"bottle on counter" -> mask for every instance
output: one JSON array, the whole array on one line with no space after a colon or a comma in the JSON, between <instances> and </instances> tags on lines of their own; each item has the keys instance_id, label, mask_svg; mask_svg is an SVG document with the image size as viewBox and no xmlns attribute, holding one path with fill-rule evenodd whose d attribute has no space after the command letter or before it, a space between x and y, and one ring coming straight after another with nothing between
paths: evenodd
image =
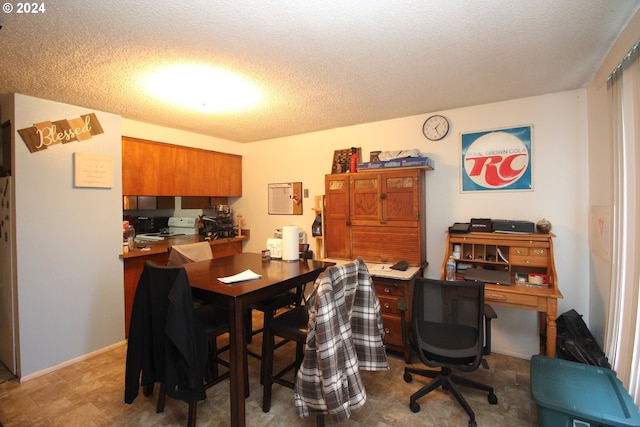
<instances>
[{"instance_id":1,"label":"bottle on counter","mask_svg":"<svg viewBox=\"0 0 640 427\"><path fill-rule=\"evenodd\" d=\"M448 281L452 281L456 280L455 274L456 270L456 264L455 260L453 256L450 256L446 264L446 280Z\"/></svg>"},{"instance_id":2,"label":"bottle on counter","mask_svg":"<svg viewBox=\"0 0 640 427\"><path fill-rule=\"evenodd\" d=\"M131 226L130 224L125 232L127 239L127 243L129 246L129 250L132 251L135 244L136 233L136 229Z\"/></svg>"}]
</instances>

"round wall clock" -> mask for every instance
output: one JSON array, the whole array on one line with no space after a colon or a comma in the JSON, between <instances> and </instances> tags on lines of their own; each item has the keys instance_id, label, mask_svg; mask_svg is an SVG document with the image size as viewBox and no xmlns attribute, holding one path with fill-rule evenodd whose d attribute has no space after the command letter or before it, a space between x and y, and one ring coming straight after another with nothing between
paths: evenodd
<instances>
[{"instance_id":1,"label":"round wall clock","mask_svg":"<svg viewBox=\"0 0 640 427\"><path fill-rule=\"evenodd\" d=\"M433 115L427 119L424 123L423 128L423 133L426 138L432 141L438 141L443 139L448 134L450 126L449 121L444 116L440 115Z\"/></svg>"}]
</instances>

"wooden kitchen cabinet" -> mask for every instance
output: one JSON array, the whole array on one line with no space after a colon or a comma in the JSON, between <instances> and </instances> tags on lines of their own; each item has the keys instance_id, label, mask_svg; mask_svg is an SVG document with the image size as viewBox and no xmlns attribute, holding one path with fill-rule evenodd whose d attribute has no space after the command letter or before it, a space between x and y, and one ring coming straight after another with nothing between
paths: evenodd
<instances>
[{"instance_id":1,"label":"wooden kitchen cabinet","mask_svg":"<svg viewBox=\"0 0 640 427\"><path fill-rule=\"evenodd\" d=\"M242 193L242 157L237 155L150 141L122 136L122 164L123 194L141 196L203 196L240 197Z\"/></svg>"},{"instance_id":2,"label":"wooden kitchen cabinet","mask_svg":"<svg viewBox=\"0 0 640 427\"><path fill-rule=\"evenodd\" d=\"M425 198L424 188L425 168L408 168L404 169L365 171L349 174L331 174L325 176L325 238L326 256L330 258L354 259L359 256L368 262L389 263L405 260L411 265L421 267L426 263L425 214Z\"/></svg>"}]
</instances>

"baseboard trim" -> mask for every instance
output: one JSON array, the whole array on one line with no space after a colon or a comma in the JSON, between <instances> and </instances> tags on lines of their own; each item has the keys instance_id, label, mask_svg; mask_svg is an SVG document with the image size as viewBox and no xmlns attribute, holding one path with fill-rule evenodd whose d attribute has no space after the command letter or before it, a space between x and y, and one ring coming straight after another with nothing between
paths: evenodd
<instances>
[{"instance_id":1,"label":"baseboard trim","mask_svg":"<svg viewBox=\"0 0 640 427\"><path fill-rule=\"evenodd\" d=\"M36 372L18 378L19 382L22 383L41 376L58 370L63 368L88 359L112 350L127 343L127 340L122 340L124 341L119 342L75 358Z\"/></svg>"}]
</instances>

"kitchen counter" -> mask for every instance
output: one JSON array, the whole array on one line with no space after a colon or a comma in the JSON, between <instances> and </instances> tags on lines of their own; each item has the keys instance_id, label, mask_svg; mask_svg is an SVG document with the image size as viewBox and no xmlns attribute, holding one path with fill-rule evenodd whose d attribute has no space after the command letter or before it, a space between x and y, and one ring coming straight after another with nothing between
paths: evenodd
<instances>
[{"instance_id":1,"label":"kitchen counter","mask_svg":"<svg viewBox=\"0 0 640 427\"><path fill-rule=\"evenodd\" d=\"M168 237L161 241L157 241L136 243L135 249L119 256L123 261L124 285L125 327L125 335L128 336L129 327L133 302L138 282L145 263L151 261L159 265L166 265L168 258L168 247L176 245L194 243L199 242L204 240L203 236L197 235L187 235ZM218 258L235 254L242 253L244 241L250 240L250 230L242 229L242 237L216 239L210 241L213 258ZM143 250L136 248L139 246L148 246L149 250Z\"/></svg>"},{"instance_id":2,"label":"kitchen counter","mask_svg":"<svg viewBox=\"0 0 640 427\"><path fill-rule=\"evenodd\" d=\"M133 250L119 255L119 258L126 259L141 257L158 254L167 253L170 246L186 244L199 242L204 240L203 236L197 234L193 235L185 235L170 237L165 237L164 240L158 241L142 242L136 243ZM242 229L243 236L239 237L217 239L209 241L212 247L212 250L215 254L215 246L220 245L227 245L231 243L242 242L250 239L250 230ZM144 250L137 247L144 246L150 248Z\"/></svg>"}]
</instances>

